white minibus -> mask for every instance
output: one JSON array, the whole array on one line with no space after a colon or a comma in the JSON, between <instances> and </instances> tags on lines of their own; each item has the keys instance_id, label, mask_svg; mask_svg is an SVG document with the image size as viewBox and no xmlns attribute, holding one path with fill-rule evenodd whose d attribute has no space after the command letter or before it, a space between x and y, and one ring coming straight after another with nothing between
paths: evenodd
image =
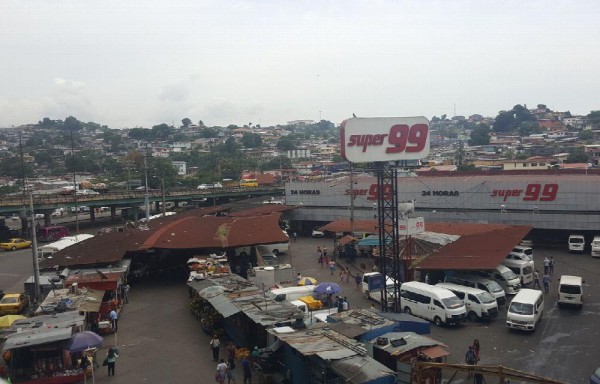
<instances>
[{"instance_id":1,"label":"white minibus","mask_svg":"<svg viewBox=\"0 0 600 384\"><path fill-rule=\"evenodd\" d=\"M456 324L462 322L466 316L466 309L464 303L453 293L446 289L415 281L402 283L400 292L401 300L401 307L405 313L411 314L432 321L439 326L446 324Z\"/></svg>"},{"instance_id":2,"label":"white minibus","mask_svg":"<svg viewBox=\"0 0 600 384\"><path fill-rule=\"evenodd\" d=\"M506 258L500 263L513 271L522 280L523 284L527 286L533 282L534 261L515 260Z\"/></svg>"},{"instance_id":3,"label":"white minibus","mask_svg":"<svg viewBox=\"0 0 600 384\"><path fill-rule=\"evenodd\" d=\"M560 277L559 284L557 302L560 307L564 305L572 305L581 308L583 304L583 281L581 276L575 276L563 275Z\"/></svg>"},{"instance_id":4,"label":"white minibus","mask_svg":"<svg viewBox=\"0 0 600 384\"><path fill-rule=\"evenodd\" d=\"M585 244L585 239L583 235L577 234L573 234L569 236L568 241L568 248L569 252L584 252Z\"/></svg>"},{"instance_id":5,"label":"white minibus","mask_svg":"<svg viewBox=\"0 0 600 384\"><path fill-rule=\"evenodd\" d=\"M506 301L506 296L504 291L500 285L494 281L490 279L482 277L469 274L464 274L454 273L456 274L446 275L446 276L444 281L464 286L477 288L486 291L492 295L496 300L499 305L503 305Z\"/></svg>"},{"instance_id":6,"label":"white minibus","mask_svg":"<svg viewBox=\"0 0 600 384\"><path fill-rule=\"evenodd\" d=\"M438 283L434 286L447 289L451 291L460 299L464 302L467 314L467 319L471 321L475 321L479 319L485 319L490 320L495 318L498 313L498 306L495 298L489 293L479 289L451 283L445 283Z\"/></svg>"},{"instance_id":7,"label":"white minibus","mask_svg":"<svg viewBox=\"0 0 600 384\"><path fill-rule=\"evenodd\" d=\"M512 270L507 267L503 265L498 265L495 270L487 271L476 271L472 272L473 274L491 279L495 281L505 290L506 294L510 294L513 295L517 293L521 287L520 284L520 278Z\"/></svg>"},{"instance_id":8,"label":"white minibus","mask_svg":"<svg viewBox=\"0 0 600 384\"><path fill-rule=\"evenodd\" d=\"M507 314L506 324L508 328L530 331L535 331L536 324L541 320L544 308L544 296L542 291L533 289L521 289L510 303Z\"/></svg>"}]
</instances>

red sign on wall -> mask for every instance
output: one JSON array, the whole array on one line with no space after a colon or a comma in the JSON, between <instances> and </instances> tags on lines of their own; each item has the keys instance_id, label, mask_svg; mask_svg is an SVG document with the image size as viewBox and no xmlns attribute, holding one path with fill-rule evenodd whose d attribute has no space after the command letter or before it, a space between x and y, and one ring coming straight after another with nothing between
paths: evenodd
<instances>
[{"instance_id":1,"label":"red sign on wall","mask_svg":"<svg viewBox=\"0 0 600 384\"><path fill-rule=\"evenodd\" d=\"M502 198L505 203L508 198L522 198L523 201L553 201L556 199L558 191L558 184L543 184L531 183L533 184L528 184L525 190L521 189L495 189L490 192L490 197L498 197Z\"/></svg>"}]
</instances>

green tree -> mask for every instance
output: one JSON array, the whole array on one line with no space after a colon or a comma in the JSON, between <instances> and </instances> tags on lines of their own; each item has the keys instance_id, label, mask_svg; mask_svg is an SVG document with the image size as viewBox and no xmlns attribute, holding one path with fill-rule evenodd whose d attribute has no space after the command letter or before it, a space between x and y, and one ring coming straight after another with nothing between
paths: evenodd
<instances>
[{"instance_id":1,"label":"green tree","mask_svg":"<svg viewBox=\"0 0 600 384\"><path fill-rule=\"evenodd\" d=\"M482 145L488 145L490 142L490 127L485 124L480 124L472 130L470 136L469 145L473 146Z\"/></svg>"},{"instance_id":2,"label":"green tree","mask_svg":"<svg viewBox=\"0 0 600 384\"><path fill-rule=\"evenodd\" d=\"M279 156L269 160L268 162L261 164L260 171L268 170L284 169L288 169L292 168L292 166L291 159L285 156Z\"/></svg>"},{"instance_id":3,"label":"green tree","mask_svg":"<svg viewBox=\"0 0 600 384\"><path fill-rule=\"evenodd\" d=\"M156 139L164 139L162 140L168 139L171 134L173 133L173 129L163 122L162 124L156 125L152 127L152 137Z\"/></svg>"},{"instance_id":4,"label":"green tree","mask_svg":"<svg viewBox=\"0 0 600 384\"><path fill-rule=\"evenodd\" d=\"M510 132L514 129L515 125L515 120L513 110L509 111L501 111L497 116L493 124L493 129L495 132L502 133Z\"/></svg>"},{"instance_id":5,"label":"green tree","mask_svg":"<svg viewBox=\"0 0 600 384\"><path fill-rule=\"evenodd\" d=\"M578 149L570 153L565 161L567 163L588 163L588 156L580 149Z\"/></svg>"},{"instance_id":6,"label":"green tree","mask_svg":"<svg viewBox=\"0 0 600 384\"><path fill-rule=\"evenodd\" d=\"M600 110L590 112L587 116L587 122L591 124L595 127L600 127Z\"/></svg>"},{"instance_id":7,"label":"green tree","mask_svg":"<svg viewBox=\"0 0 600 384\"><path fill-rule=\"evenodd\" d=\"M260 135L255 133L244 133L242 138L241 141L245 148L256 148L262 146L262 139Z\"/></svg>"},{"instance_id":8,"label":"green tree","mask_svg":"<svg viewBox=\"0 0 600 384\"><path fill-rule=\"evenodd\" d=\"M130 130L129 129L128 135L131 139L138 140L143 140L147 141L151 139L152 137L152 132L150 129L144 128L134 128Z\"/></svg>"},{"instance_id":9,"label":"green tree","mask_svg":"<svg viewBox=\"0 0 600 384\"><path fill-rule=\"evenodd\" d=\"M532 134L538 134L543 132L543 129L539 127L537 121L524 121L518 124L518 132L520 136L528 136Z\"/></svg>"},{"instance_id":10,"label":"green tree","mask_svg":"<svg viewBox=\"0 0 600 384\"><path fill-rule=\"evenodd\" d=\"M192 123L191 119L190 119L186 117L187 118L182 119L182 123L183 127L187 127Z\"/></svg>"},{"instance_id":11,"label":"green tree","mask_svg":"<svg viewBox=\"0 0 600 384\"><path fill-rule=\"evenodd\" d=\"M78 120L74 117L72 116L68 116L65 120L63 125L65 130L70 131L77 132L81 130L82 130L83 126L82 122Z\"/></svg>"},{"instance_id":12,"label":"green tree","mask_svg":"<svg viewBox=\"0 0 600 384\"><path fill-rule=\"evenodd\" d=\"M283 150L291 150L295 148L295 146L294 142L291 137L287 136L283 136L278 140L276 145L278 149Z\"/></svg>"},{"instance_id":13,"label":"green tree","mask_svg":"<svg viewBox=\"0 0 600 384\"><path fill-rule=\"evenodd\" d=\"M0 162L0 176L9 177L17 179L21 179L24 173L26 177L34 177L34 172L33 167L28 163L24 163L22 167L20 156L15 155L10 157L4 158Z\"/></svg>"},{"instance_id":14,"label":"green tree","mask_svg":"<svg viewBox=\"0 0 600 384\"><path fill-rule=\"evenodd\" d=\"M217 138L219 133L216 129L208 127L206 127L201 129L200 129L199 133L200 137L205 138Z\"/></svg>"},{"instance_id":15,"label":"green tree","mask_svg":"<svg viewBox=\"0 0 600 384\"><path fill-rule=\"evenodd\" d=\"M464 144L461 140L459 143L459 146L455 154L455 163L459 166L463 165L464 159L465 157Z\"/></svg>"},{"instance_id":16,"label":"green tree","mask_svg":"<svg viewBox=\"0 0 600 384\"><path fill-rule=\"evenodd\" d=\"M583 130L578 133L578 139L581 140L592 140L593 138L593 132L590 130Z\"/></svg>"}]
</instances>

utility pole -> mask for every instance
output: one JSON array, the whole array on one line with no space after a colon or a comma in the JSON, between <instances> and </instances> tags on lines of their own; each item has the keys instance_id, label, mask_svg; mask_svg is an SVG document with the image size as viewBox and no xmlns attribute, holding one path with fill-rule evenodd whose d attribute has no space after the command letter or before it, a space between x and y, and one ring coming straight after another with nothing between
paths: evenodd
<instances>
[{"instance_id":1,"label":"utility pole","mask_svg":"<svg viewBox=\"0 0 600 384\"><path fill-rule=\"evenodd\" d=\"M30 218L31 222L32 242L32 251L34 274L34 287L35 291L34 300L37 304L40 297L40 281L39 266L37 254L37 236L35 228L35 215L33 203L33 192L31 189L30 194Z\"/></svg>"},{"instance_id":2,"label":"utility pole","mask_svg":"<svg viewBox=\"0 0 600 384\"><path fill-rule=\"evenodd\" d=\"M150 212L149 204L148 187L147 165L146 155L144 158L144 166L145 186L145 194L144 198L145 204L146 224L147 223L149 222ZM133 214L137 214L137 211L136 213Z\"/></svg>"},{"instance_id":3,"label":"utility pole","mask_svg":"<svg viewBox=\"0 0 600 384\"><path fill-rule=\"evenodd\" d=\"M79 217L78 219L79 210L77 198L77 187L75 169L75 163L74 144L73 133L73 129L72 127L70 132L71 134L71 150L73 173L72 171L73 177L73 183L74 188L73 193L75 205L76 227L76 234L79 234Z\"/></svg>"},{"instance_id":4,"label":"utility pole","mask_svg":"<svg viewBox=\"0 0 600 384\"><path fill-rule=\"evenodd\" d=\"M351 211L350 220L350 227L351 231L350 235L354 237L354 202L355 196L353 192L354 179L353 178L353 166L351 162L350 167L350 207Z\"/></svg>"}]
</instances>

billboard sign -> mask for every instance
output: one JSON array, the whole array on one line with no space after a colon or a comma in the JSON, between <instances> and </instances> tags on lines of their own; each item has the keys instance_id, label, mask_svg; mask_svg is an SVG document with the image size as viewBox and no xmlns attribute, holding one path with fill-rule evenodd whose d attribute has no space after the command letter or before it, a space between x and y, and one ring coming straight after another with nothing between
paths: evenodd
<instances>
[{"instance_id":1,"label":"billboard sign","mask_svg":"<svg viewBox=\"0 0 600 384\"><path fill-rule=\"evenodd\" d=\"M418 217L416 218L410 218L403 220L398 220L399 235L405 236L409 236L424 232L425 228L424 217Z\"/></svg>"},{"instance_id":2,"label":"billboard sign","mask_svg":"<svg viewBox=\"0 0 600 384\"><path fill-rule=\"evenodd\" d=\"M364 162L406 160L415 160L425 158L429 155L430 148L429 127L429 121L424 117L391 117L387 118L352 118L342 122L340 130L340 145L342 158L350 162Z\"/></svg>"}]
</instances>

